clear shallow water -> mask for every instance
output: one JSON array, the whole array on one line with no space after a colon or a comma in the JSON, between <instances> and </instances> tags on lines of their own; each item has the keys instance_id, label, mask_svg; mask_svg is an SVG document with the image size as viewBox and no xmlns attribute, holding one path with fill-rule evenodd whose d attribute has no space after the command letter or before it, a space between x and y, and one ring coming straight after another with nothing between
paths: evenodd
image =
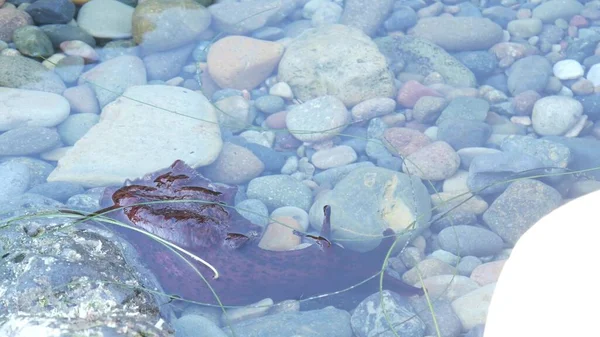
<instances>
[{"instance_id":1,"label":"clear shallow water","mask_svg":"<svg viewBox=\"0 0 600 337\"><path fill-rule=\"evenodd\" d=\"M77 3L41 0L29 5L7 1L0 10L0 96L1 199L6 201L6 217L55 208L92 212L111 205L112 188L164 169L181 159L210 181L204 188L215 191L227 184L238 188L227 197L227 216L196 212L202 204L141 207L133 220L117 213L108 216L145 229L216 265L223 298L236 305L268 298L260 309L236 309L227 313L176 299L158 298L158 307L147 291L128 293L143 303L150 313L139 320L151 326L162 316L181 336L222 335L232 328L236 335L370 336L385 329L388 320L398 335L421 336L438 334L424 296L407 297L405 285L426 285L434 304L439 332L442 336L481 335L491 295L511 248L536 221L564 202L596 189L596 171L568 173L598 167L596 62L597 2L553 1L546 3L469 3L282 1L225 2L205 8L192 1L146 1L140 4L105 0ZM115 280L97 272L105 268L68 252L77 250L55 237L57 260L84 266L81 276L147 288L205 302L205 282L167 248L119 229L133 246L99 259L121 261L143 276ZM184 183L145 181L158 191L114 196L112 203L199 197L178 188L199 185L183 179ZM3 249L13 261L4 265L6 275L18 275L23 255L31 266L45 254L35 248L35 237L19 246L9 239L20 234L7 231ZM87 318L139 310L125 305L118 290L106 294L119 305L87 295L74 300L81 307L104 307L82 316ZM54 275L53 286L73 282L72 268L55 268L35 276ZM63 307L51 291L30 307L30 312ZM386 260L388 267L380 294L378 278L348 291L341 291L380 271ZM10 315L25 295L13 292L2 309ZM331 205L331 232L322 231L324 205ZM55 230L46 220L24 220L25 226ZM396 245L382 237L388 227L398 234ZM236 249L225 250L220 244L233 234ZM14 278L6 277L3 289L20 289ZM45 318L58 322L69 315L60 312ZM206 278L215 271L194 262ZM29 294L49 287L23 285ZM219 231L212 246L202 242ZM383 298L386 315L375 309ZM200 201L216 202L202 193ZM157 334L168 335L168 330L155 328Z\"/></svg>"}]
</instances>

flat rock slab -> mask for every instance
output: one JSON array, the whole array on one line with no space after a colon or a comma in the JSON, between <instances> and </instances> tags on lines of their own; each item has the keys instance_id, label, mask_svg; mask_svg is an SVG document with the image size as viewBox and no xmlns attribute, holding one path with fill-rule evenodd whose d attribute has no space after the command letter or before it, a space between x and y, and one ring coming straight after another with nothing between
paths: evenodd
<instances>
[{"instance_id":1,"label":"flat rock slab","mask_svg":"<svg viewBox=\"0 0 600 337\"><path fill-rule=\"evenodd\" d=\"M211 164L218 156L222 147L222 140L215 110L208 100L201 94L184 88L160 85L131 86L123 95L103 109L99 123L93 126L58 162L58 167L48 176L48 181L66 181L78 183L85 187L93 187L109 185L120 185L127 179L134 179L168 166L179 158L194 168Z\"/></svg>"}]
</instances>

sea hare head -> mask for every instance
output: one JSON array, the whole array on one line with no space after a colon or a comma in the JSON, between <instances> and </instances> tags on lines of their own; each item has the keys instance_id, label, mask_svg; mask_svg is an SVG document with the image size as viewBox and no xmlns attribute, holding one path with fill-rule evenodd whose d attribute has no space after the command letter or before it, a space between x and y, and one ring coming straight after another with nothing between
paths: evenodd
<instances>
[{"instance_id":1,"label":"sea hare head","mask_svg":"<svg viewBox=\"0 0 600 337\"><path fill-rule=\"evenodd\" d=\"M139 179L128 182L122 188L106 190L102 202L103 206L109 207L114 205L118 207L123 207L122 214L134 225L184 248L206 248L221 244L231 245L231 231L247 230L254 227L248 222L243 220L234 209L224 207L233 202L237 187L214 183L178 159L170 167L147 175ZM241 238L236 238L237 246Z\"/></svg>"}]
</instances>

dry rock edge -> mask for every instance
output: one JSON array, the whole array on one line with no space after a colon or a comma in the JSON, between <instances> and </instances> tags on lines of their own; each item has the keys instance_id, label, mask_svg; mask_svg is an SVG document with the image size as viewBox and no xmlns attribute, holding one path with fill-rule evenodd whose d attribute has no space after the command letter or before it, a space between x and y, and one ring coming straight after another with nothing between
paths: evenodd
<instances>
[{"instance_id":1,"label":"dry rock edge","mask_svg":"<svg viewBox=\"0 0 600 337\"><path fill-rule=\"evenodd\" d=\"M127 179L134 179L146 174L169 166L178 158L195 168L208 165L214 162L220 153L223 144L215 110L208 100L201 94L184 88L162 85L130 86L123 95L103 109L99 123L93 126L58 162L57 168L48 176L48 181L65 181L78 183L85 187L93 187L109 185L120 185ZM178 114L168 113L175 110Z\"/></svg>"}]
</instances>

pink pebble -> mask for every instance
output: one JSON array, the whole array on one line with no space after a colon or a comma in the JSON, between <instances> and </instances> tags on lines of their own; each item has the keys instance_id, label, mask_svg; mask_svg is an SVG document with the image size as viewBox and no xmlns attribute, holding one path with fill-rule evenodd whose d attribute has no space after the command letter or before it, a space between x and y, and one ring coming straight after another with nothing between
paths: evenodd
<instances>
[{"instance_id":1,"label":"pink pebble","mask_svg":"<svg viewBox=\"0 0 600 337\"><path fill-rule=\"evenodd\" d=\"M281 111L268 116L265 121L266 125L270 128L277 129L282 129L286 128L286 121L287 111Z\"/></svg>"},{"instance_id":2,"label":"pink pebble","mask_svg":"<svg viewBox=\"0 0 600 337\"><path fill-rule=\"evenodd\" d=\"M423 85L415 80L410 80L405 83L400 89L396 99L399 104L404 107L409 108L413 108L416 103L421 97L426 96L436 96L440 97L441 95L436 91Z\"/></svg>"},{"instance_id":3,"label":"pink pebble","mask_svg":"<svg viewBox=\"0 0 600 337\"><path fill-rule=\"evenodd\" d=\"M574 26L579 28L583 27L587 27L589 24L588 20L584 17L581 15L576 15L572 17L569 23L570 26Z\"/></svg>"}]
</instances>

